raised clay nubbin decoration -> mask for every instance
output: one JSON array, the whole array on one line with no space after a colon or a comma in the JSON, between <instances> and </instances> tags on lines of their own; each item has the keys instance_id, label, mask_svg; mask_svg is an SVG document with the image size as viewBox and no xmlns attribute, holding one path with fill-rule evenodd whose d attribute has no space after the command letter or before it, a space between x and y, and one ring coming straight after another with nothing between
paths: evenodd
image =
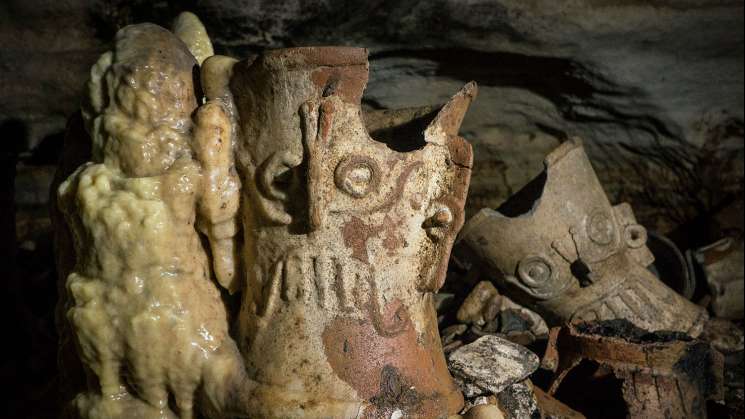
<instances>
[{"instance_id":1,"label":"raised clay nubbin decoration","mask_svg":"<svg viewBox=\"0 0 745 419\"><path fill-rule=\"evenodd\" d=\"M188 14L177 25L179 38L159 26L144 24L121 29L114 47L93 67L83 119L93 144L92 158L59 185L58 203L65 222L58 227L58 243L72 242L74 255L60 249L61 275L66 291L62 297L63 333L74 342L87 380L72 401L73 416L97 418L228 417L279 418L380 418L384 417L443 418L460 411L464 400L450 378L440 343L432 295L442 286L452 244L461 227L472 162L471 146L456 134L477 88L471 83L435 112L402 112L402 119L362 113L360 103L368 75L367 50L352 48L303 48L272 51L244 61L214 55L200 22ZM225 302L229 294L239 295L240 308L232 312ZM397 128L414 124L422 128L417 134Z\"/></svg>"},{"instance_id":2,"label":"raised clay nubbin decoration","mask_svg":"<svg viewBox=\"0 0 745 419\"><path fill-rule=\"evenodd\" d=\"M668 288L647 269L654 259L646 244L647 232L636 220L629 204L611 206L579 140L570 140L549 155L545 162L545 171L497 210L484 209L468 222L461 235L456 253L459 259L470 259L500 275L498 281L511 297L535 309L554 325L577 321L587 321L623 318L646 330L674 330L699 335L707 318L705 311Z\"/></svg>"}]
</instances>

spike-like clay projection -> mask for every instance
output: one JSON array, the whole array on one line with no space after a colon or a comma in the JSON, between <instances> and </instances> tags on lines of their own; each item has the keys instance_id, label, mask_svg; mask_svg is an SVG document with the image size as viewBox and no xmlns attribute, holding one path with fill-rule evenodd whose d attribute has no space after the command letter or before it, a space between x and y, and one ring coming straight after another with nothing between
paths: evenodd
<instances>
[{"instance_id":1,"label":"spike-like clay projection","mask_svg":"<svg viewBox=\"0 0 745 419\"><path fill-rule=\"evenodd\" d=\"M367 50L351 48L304 48L274 51L242 62L214 55L199 65L207 48L203 28L192 15L179 19L179 37L153 24L133 25L118 32L115 47L93 67L83 119L92 140L92 161L81 166L58 187L58 204L65 222L58 226L58 243L64 248L66 232L72 237L74 258L61 248L58 257L66 290L61 305L88 380L73 402L75 414L84 417L188 417L316 418L445 417L459 411L464 401L448 373L440 344L432 294L442 286L451 247L461 226L472 161L471 147L456 134L477 88L470 83L443 108L362 114L360 101L368 76ZM234 316L226 307L229 294L240 295L241 308Z\"/></svg>"}]
</instances>

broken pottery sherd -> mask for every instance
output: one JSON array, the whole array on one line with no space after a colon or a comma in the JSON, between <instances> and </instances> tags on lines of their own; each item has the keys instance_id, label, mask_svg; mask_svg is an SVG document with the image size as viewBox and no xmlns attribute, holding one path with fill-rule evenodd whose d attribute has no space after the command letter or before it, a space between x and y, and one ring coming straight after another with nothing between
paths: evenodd
<instances>
[{"instance_id":1,"label":"broken pottery sherd","mask_svg":"<svg viewBox=\"0 0 745 419\"><path fill-rule=\"evenodd\" d=\"M644 329L684 331L693 335L700 333L707 316L706 312L667 287L646 268L654 259L645 244L647 235L645 228L636 222L632 209L628 204L611 205L579 140L569 140L546 158L544 172L511 198L497 210L484 209L468 222L461 235L456 251L456 258L473 260L489 271L499 275L496 281L506 295L541 314L550 325L560 325L566 322L624 318Z\"/></svg>"},{"instance_id":2,"label":"broken pottery sherd","mask_svg":"<svg viewBox=\"0 0 745 419\"><path fill-rule=\"evenodd\" d=\"M576 324L553 329L544 364L555 366L556 373L548 393L580 409L580 404L585 408L599 411L582 411L589 416L603 415L598 409L605 409L606 414L623 408L630 418L669 417L692 418L707 418L707 401L718 401L724 399L723 378L724 360L721 354L708 344L678 332L664 332L648 333L623 319L597 322Z\"/></svg>"},{"instance_id":3,"label":"broken pottery sherd","mask_svg":"<svg viewBox=\"0 0 745 419\"><path fill-rule=\"evenodd\" d=\"M461 385L465 395L469 398L491 394L497 394L512 384L524 380L539 367L539 358L526 348L494 335L486 335L472 343L461 347L448 355L448 364L457 382Z\"/></svg>"},{"instance_id":4,"label":"broken pottery sherd","mask_svg":"<svg viewBox=\"0 0 745 419\"><path fill-rule=\"evenodd\" d=\"M734 320L742 320L745 313L745 302L743 295L745 288L745 269L744 265L745 243L742 238L729 237L692 252L691 262L697 264L709 289L711 297L711 309L714 316Z\"/></svg>"}]
</instances>

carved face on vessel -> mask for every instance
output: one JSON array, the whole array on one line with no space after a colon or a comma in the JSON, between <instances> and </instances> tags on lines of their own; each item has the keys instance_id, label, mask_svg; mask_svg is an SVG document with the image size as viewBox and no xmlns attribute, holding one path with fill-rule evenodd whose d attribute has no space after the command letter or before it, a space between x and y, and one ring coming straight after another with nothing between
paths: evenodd
<instances>
[{"instance_id":1,"label":"carved face on vessel","mask_svg":"<svg viewBox=\"0 0 745 419\"><path fill-rule=\"evenodd\" d=\"M646 268L655 260L646 245L647 231L637 221L629 204L611 205L579 140L572 140L563 144L546 158L544 172L512 197L496 211L485 209L469 221L461 236L458 252L481 262L492 272L501 274L496 279L500 286L514 299L539 311L550 324L557 325L572 321L590 321L623 318L646 330L677 330L695 334L699 333L706 316L703 310L668 288Z\"/></svg>"},{"instance_id":2,"label":"carved face on vessel","mask_svg":"<svg viewBox=\"0 0 745 419\"><path fill-rule=\"evenodd\" d=\"M429 294L441 288L453 239L461 227L472 158L470 146L456 134L476 87L470 84L438 112L379 113L362 118L360 100L367 78L366 50L346 48L306 48L271 52L252 62L237 63L231 83L239 124L238 159L244 181L244 223L248 280L241 320L241 334L250 369L255 367L257 380L321 393L320 397L364 401L377 413L386 409L379 393L384 374L391 374L419 391L407 408L413 413L454 410L460 401L450 382L437 338L436 323ZM298 339L285 334L304 335L304 345L325 347L323 353L304 355L317 384L304 380L297 352L278 348ZM272 377L272 363L299 366L297 379ZM268 321L296 323L299 327L284 334L265 329ZM272 360L256 353L256 348L276 341ZM389 348L398 347L398 354L384 353Z\"/></svg>"},{"instance_id":3,"label":"carved face on vessel","mask_svg":"<svg viewBox=\"0 0 745 419\"><path fill-rule=\"evenodd\" d=\"M441 259L448 254L452 240L462 224L463 207L470 172L471 146L455 135L474 92L474 86L469 86L438 114L434 112L407 123L421 125L422 131L408 136L400 136L393 125L379 129L370 136L360 111L360 98L367 79L366 50L346 48L308 48L272 52L254 61L237 64L231 86L239 114L240 133L238 160L247 181L245 215L250 228L246 232L249 253L261 259L262 248L271 243L273 258L280 249L285 255L298 248L306 248L317 256L324 252L367 271L385 272L394 268L399 276L407 276L416 289L422 291L439 289L444 271ZM372 126L381 125L380 117L373 116ZM374 140L377 131L386 139Z\"/></svg>"}]
</instances>

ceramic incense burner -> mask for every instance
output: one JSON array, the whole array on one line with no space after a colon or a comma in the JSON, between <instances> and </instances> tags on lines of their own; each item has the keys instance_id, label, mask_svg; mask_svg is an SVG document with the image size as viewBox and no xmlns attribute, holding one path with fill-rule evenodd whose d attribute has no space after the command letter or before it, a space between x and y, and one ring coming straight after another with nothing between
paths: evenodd
<instances>
[{"instance_id":1,"label":"ceramic incense burner","mask_svg":"<svg viewBox=\"0 0 745 419\"><path fill-rule=\"evenodd\" d=\"M301 48L275 51L233 65L229 88L233 104L238 131L237 160L243 183L243 222L246 281L239 321L239 345L250 377L259 383L263 407L284 417L302 416L305 409L341 417L389 417L396 409L408 417L442 417L457 412L463 399L451 380L441 349L432 296L443 284L450 250L463 221L463 213L472 162L471 146L456 134L475 92L475 85L468 85L441 109L413 119L369 116L376 129L370 134L359 104L368 76L367 50L351 48Z\"/></svg>"},{"instance_id":2,"label":"ceramic incense burner","mask_svg":"<svg viewBox=\"0 0 745 419\"><path fill-rule=\"evenodd\" d=\"M699 335L708 316L705 311L667 287L646 268L655 260L646 245L647 230L637 222L629 204L611 205L579 140L569 140L546 158L544 172L513 196L499 210L484 209L471 220L464 229L458 247L459 259L468 259L498 274L497 281L509 296L535 309L552 325L561 325L567 322L603 320L622 318L647 331L674 330Z\"/></svg>"}]
</instances>

